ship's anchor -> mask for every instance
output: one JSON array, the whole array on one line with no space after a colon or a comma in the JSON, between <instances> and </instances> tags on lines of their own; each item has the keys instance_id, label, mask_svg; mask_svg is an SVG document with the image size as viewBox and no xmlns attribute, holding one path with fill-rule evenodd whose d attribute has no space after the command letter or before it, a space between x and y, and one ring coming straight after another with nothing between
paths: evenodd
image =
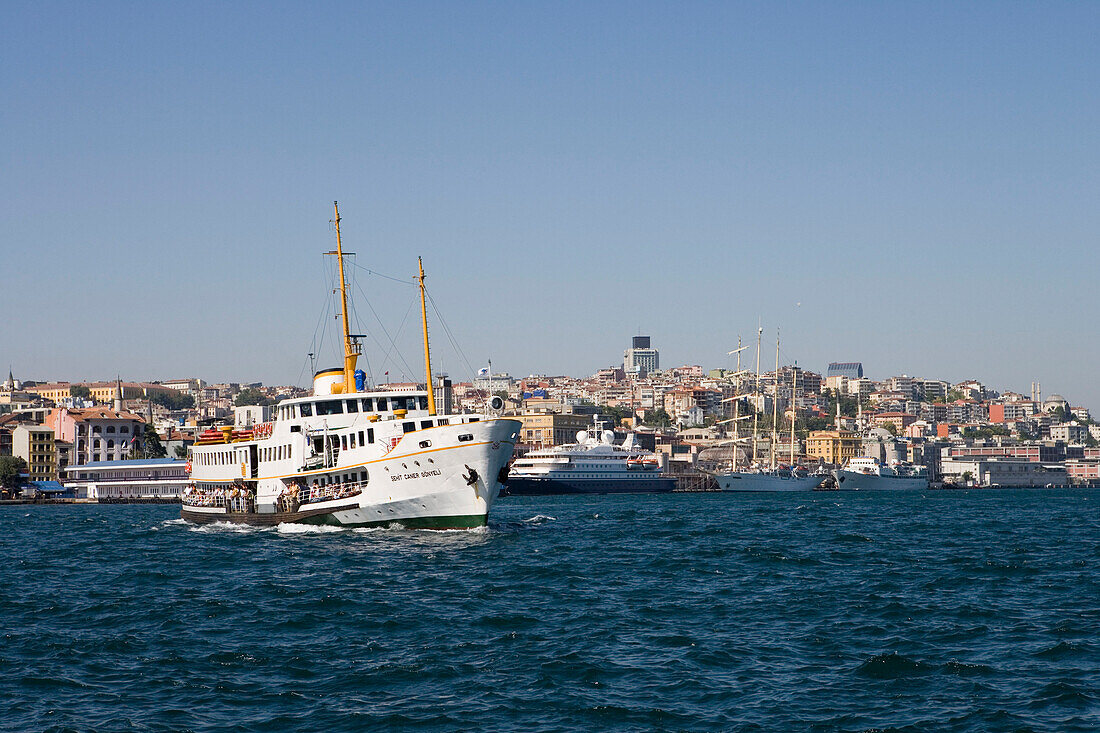
<instances>
[{"instance_id":1,"label":"ship's anchor","mask_svg":"<svg viewBox=\"0 0 1100 733\"><path fill-rule=\"evenodd\" d=\"M475 486L479 479L479 475L477 471L473 468L469 466L464 464L468 472L464 477L465 480L468 486Z\"/></svg>"},{"instance_id":2,"label":"ship's anchor","mask_svg":"<svg viewBox=\"0 0 1100 733\"><path fill-rule=\"evenodd\" d=\"M498 473L497 481L503 485L508 483L509 475L509 465L503 465Z\"/></svg>"}]
</instances>

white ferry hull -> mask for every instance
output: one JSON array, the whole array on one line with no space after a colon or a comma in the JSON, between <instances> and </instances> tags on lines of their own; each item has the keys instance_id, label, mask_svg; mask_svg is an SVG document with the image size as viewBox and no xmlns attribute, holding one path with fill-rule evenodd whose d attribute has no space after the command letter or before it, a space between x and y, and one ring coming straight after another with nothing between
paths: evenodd
<instances>
[{"instance_id":1,"label":"white ferry hull","mask_svg":"<svg viewBox=\"0 0 1100 733\"><path fill-rule=\"evenodd\" d=\"M363 464L371 477L359 495L300 505L295 511L275 511L275 505L268 503L266 512L263 498L258 499L256 511L229 511L224 507L182 506L182 518L198 523L226 522L269 526L282 523L322 524L350 527L399 526L407 528L447 529L467 529L486 526L488 513L501 488L500 477L511 456L520 422L499 419L433 429L432 436L441 436L447 432L473 434L469 442L434 450L404 450L404 442L415 448L421 433L412 432L386 456ZM357 466L343 466L340 472Z\"/></svg>"},{"instance_id":2,"label":"white ferry hull","mask_svg":"<svg viewBox=\"0 0 1100 733\"><path fill-rule=\"evenodd\" d=\"M834 472L839 490L926 490L930 486L927 476L884 476L868 474L841 469Z\"/></svg>"},{"instance_id":3,"label":"white ferry hull","mask_svg":"<svg viewBox=\"0 0 1100 733\"><path fill-rule=\"evenodd\" d=\"M752 492L765 493L811 491L823 481L824 477L819 475L811 475L803 477L787 477L749 472L736 472L732 473L714 475L721 491L738 492Z\"/></svg>"}]
</instances>

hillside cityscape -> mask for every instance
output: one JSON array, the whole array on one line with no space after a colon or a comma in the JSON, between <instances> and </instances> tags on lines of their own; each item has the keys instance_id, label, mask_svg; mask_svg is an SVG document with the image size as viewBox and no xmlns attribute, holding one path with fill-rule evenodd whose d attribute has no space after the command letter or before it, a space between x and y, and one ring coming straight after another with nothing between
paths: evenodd
<instances>
[{"instance_id":1,"label":"hillside cityscape","mask_svg":"<svg viewBox=\"0 0 1100 733\"><path fill-rule=\"evenodd\" d=\"M482 369L471 381L457 382L437 373L435 393L444 412L475 413L487 410L491 396L503 398L501 412L523 422L516 454L572 442L580 430L614 430L620 442L629 431L641 445L661 455L662 469L679 475L717 466L782 464L831 469L858 455L926 467L934 486L984 487L1090 485L1100 482L1100 424L1093 422L1089 409L1055 393L1043 394L1041 381L1032 382L1027 393L992 387L975 378L955 383L930 377L865 375L860 361L829 363L821 374L790 363L756 374L754 347L741 349L741 370L687 365L665 368L650 336L634 336L621 361L586 377L555 375L514 376ZM242 382L210 384L200 378L83 382L19 380L11 370L0 388L0 477L7 498L33 491L104 500L170 495L185 480L189 449L202 431L224 426L243 429L271 421L276 403L310 393L303 387ZM424 390L424 383L385 383L372 386L392 392Z\"/></svg>"}]
</instances>

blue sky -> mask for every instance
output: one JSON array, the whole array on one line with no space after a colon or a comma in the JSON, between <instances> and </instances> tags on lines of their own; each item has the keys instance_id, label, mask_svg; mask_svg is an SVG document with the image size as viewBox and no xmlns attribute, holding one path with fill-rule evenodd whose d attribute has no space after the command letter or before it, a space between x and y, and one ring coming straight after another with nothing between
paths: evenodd
<instances>
[{"instance_id":1,"label":"blue sky","mask_svg":"<svg viewBox=\"0 0 1100 733\"><path fill-rule=\"evenodd\" d=\"M302 382L326 300L331 269L320 253L333 245L331 201L340 200L346 248L356 252L356 310L362 330L388 345L371 307L406 354L403 364L370 341L370 369L420 375L415 320L404 321L414 291L362 269L408 278L423 254L431 291L466 358L452 350L438 323L431 327L440 365L458 379L490 357L500 370L583 375L619 361L632 333L650 333L665 365L727 366L726 352L762 320L768 342L782 328L784 360L822 371L829 361L861 360L875 379L903 373L952 380L977 377L996 387L1027 391L1032 381L1100 410L1100 389L1094 380L1100 312L1094 299L1100 226L1100 4L971 3L313 3L6 3L0 11L0 247L6 260L0 357L26 378L169 378Z\"/></svg>"}]
</instances>

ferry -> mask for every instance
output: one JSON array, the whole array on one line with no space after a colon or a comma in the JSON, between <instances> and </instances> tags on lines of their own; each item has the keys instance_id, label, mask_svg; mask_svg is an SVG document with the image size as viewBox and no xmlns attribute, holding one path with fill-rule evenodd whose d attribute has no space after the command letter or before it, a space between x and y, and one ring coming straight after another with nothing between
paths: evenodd
<instances>
[{"instance_id":1,"label":"ferry","mask_svg":"<svg viewBox=\"0 0 1100 733\"><path fill-rule=\"evenodd\" d=\"M591 432L583 430L577 433L576 442L531 452L514 462L507 477L506 490L507 495L543 495L597 493L659 493L670 492L677 486L674 478L662 476L657 455L636 445L633 433L629 434L622 445L614 445L614 432L595 429Z\"/></svg>"},{"instance_id":2,"label":"ferry","mask_svg":"<svg viewBox=\"0 0 1100 733\"><path fill-rule=\"evenodd\" d=\"M838 488L844 490L883 490L928 489L929 483L926 467L901 462L885 465L880 462L878 458L864 456L849 459L845 467L834 472Z\"/></svg>"},{"instance_id":3,"label":"ferry","mask_svg":"<svg viewBox=\"0 0 1100 733\"><path fill-rule=\"evenodd\" d=\"M298 523L355 527L394 526L431 529L467 529L485 526L490 508L498 495L522 423L492 414L437 414L428 346L423 264L419 268L427 389L410 391L367 390L365 373L355 367L361 353L360 338L349 333L347 296L338 207L334 203L337 249L327 253L338 257L344 345L344 366L316 372L311 396L286 400L274 407L274 420L240 430L229 426L204 431L190 451L187 468L191 478L182 496L181 518L196 523L226 522L251 525Z\"/></svg>"}]
</instances>

